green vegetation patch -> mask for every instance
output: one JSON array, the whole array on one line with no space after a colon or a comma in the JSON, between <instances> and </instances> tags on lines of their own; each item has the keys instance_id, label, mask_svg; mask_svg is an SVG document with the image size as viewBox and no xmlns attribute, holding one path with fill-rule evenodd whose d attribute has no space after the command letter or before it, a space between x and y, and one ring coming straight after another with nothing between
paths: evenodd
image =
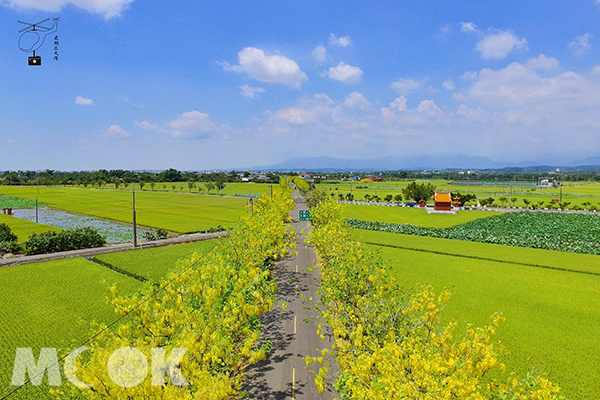
<instances>
[{"instance_id":1,"label":"green vegetation patch","mask_svg":"<svg viewBox=\"0 0 600 400\"><path fill-rule=\"evenodd\" d=\"M0 224L3 223L7 224L11 229L18 237L18 242L23 242L27 240L33 233L38 234L49 231L56 232L62 231L60 229L46 225L36 223L21 219L11 216L0 214Z\"/></svg>"},{"instance_id":2,"label":"green vegetation patch","mask_svg":"<svg viewBox=\"0 0 600 400\"><path fill-rule=\"evenodd\" d=\"M201 254L211 251L217 244L217 240L208 240L203 241L170 246L99 255L94 258L101 262L110 264L110 265L135 275L158 282L174 269L178 260L189 258L190 254L194 252Z\"/></svg>"},{"instance_id":3,"label":"green vegetation patch","mask_svg":"<svg viewBox=\"0 0 600 400\"><path fill-rule=\"evenodd\" d=\"M14 388L10 384L16 348L21 347L31 347L36 357L42 347L56 347L59 351L59 358L62 350L68 352L93 335L89 325L93 321L109 323L117 319L112 306L105 300L110 297L105 288L115 283L122 294L132 293L143 286L140 282L93 263L81 258L72 259L10 267L0 268L0 322L2 326L0 336L0 398ZM48 387L45 382L41 387L29 386L10 398L48 398Z\"/></svg>"},{"instance_id":4,"label":"green vegetation patch","mask_svg":"<svg viewBox=\"0 0 600 400\"><path fill-rule=\"evenodd\" d=\"M472 242L439 238L415 236L384 232L360 230L353 230L353 237L357 240L370 244L374 244L389 247L435 253L443 255L452 255L483 260L505 262L527 266L578 272L600 276L600 256L585 254L580 254L548 250L508 246L493 244Z\"/></svg>"},{"instance_id":5,"label":"green vegetation patch","mask_svg":"<svg viewBox=\"0 0 600 400\"><path fill-rule=\"evenodd\" d=\"M589 254L600 254L600 216L584 214L545 213L539 212L514 212L473 221L445 229L423 227L405 224L395 224L348 219L349 224L354 228L414 235L506 245Z\"/></svg>"},{"instance_id":6,"label":"green vegetation patch","mask_svg":"<svg viewBox=\"0 0 600 400\"><path fill-rule=\"evenodd\" d=\"M18 197L6 195L0 195L0 209L9 208L30 208L35 207L36 203L35 200L26 199ZM46 206L46 203L38 203L38 206Z\"/></svg>"},{"instance_id":7,"label":"green vegetation patch","mask_svg":"<svg viewBox=\"0 0 600 400\"><path fill-rule=\"evenodd\" d=\"M489 324L491 314L501 311L507 320L499 326L496 338L502 341L512 353L506 361L509 369L525 374L533 363L542 366L552 380L560 384L562 394L571 399L591 399L600 397L600 371L596 366L600 357L600 343L597 339L597 334L600 330L600 276L499 262L386 247L377 247L394 270L400 281L409 288L421 283L431 284L437 292L448 287L453 293L453 297L445 312L446 320L468 321L477 326ZM556 267L564 267L565 261L574 264L581 261L578 254L564 254L573 258L570 262L565 258L557 260ZM465 323L459 326L460 331L465 331Z\"/></svg>"},{"instance_id":8,"label":"green vegetation patch","mask_svg":"<svg viewBox=\"0 0 600 400\"><path fill-rule=\"evenodd\" d=\"M429 227L446 228L479 219L502 214L498 212L480 211L467 210L458 212L458 214L427 214L424 209L408 207L396 207L347 204L344 208L344 216L348 218L366 221L384 221L390 223L415 225L425 227Z\"/></svg>"},{"instance_id":9,"label":"green vegetation patch","mask_svg":"<svg viewBox=\"0 0 600 400\"><path fill-rule=\"evenodd\" d=\"M226 227L233 223L245 210L247 200L240 198L212 196L184 193L171 193L145 191L136 193L137 223L142 226L160 228L179 233L188 233L204 231L220 227ZM52 207L64 210L128 223L132 223L132 193L128 191L47 187L41 188L39 195L36 187L21 187L1 186L0 192L25 198L33 199L37 196Z\"/></svg>"}]
</instances>

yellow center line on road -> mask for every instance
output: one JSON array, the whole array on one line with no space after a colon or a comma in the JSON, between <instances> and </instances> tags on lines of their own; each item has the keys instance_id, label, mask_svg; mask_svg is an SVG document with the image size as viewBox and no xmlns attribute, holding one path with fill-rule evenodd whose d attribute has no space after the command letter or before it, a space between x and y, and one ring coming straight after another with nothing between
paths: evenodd
<instances>
[{"instance_id":1,"label":"yellow center line on road","mask_svg":"<svg viewBox=\"0 0 600 400\"><path fill-rule=\"evenodd\" d=\"M295 396L295 368L293 368L292 386L292 400L294 400Z\"/></svg>"},{"instance_id":2,"label":"yellow center line on road","mask_svg":"<svg viewBox=\"0 0 600 400\"><path fill-rule=\"evenodd\" d=\"M296 265L296 273L298 273L299 267L300 266Z\"/></svg>"},{"instance_id":3,"label":"yellow center line on road","mask_svg":"<svg viewBox=\"0 0 600 400\"><path fill-rule=\"evenodd\" d=\"M295 335L297 331L296 327L297 323L297 316L294 316L294 333Z\"/></svg>"}]
</instances>

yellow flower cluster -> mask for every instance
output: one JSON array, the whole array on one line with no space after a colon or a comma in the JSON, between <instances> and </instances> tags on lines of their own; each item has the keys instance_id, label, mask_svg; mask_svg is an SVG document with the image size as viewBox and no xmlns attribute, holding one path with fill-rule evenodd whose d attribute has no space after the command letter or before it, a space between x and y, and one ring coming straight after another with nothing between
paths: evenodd
<instances>
[{"instance_id":1,"label":"yellow flower cluster","mask_svg":"<svg viewBox=\"0 0 600 400\"><path fill-rule=\"evenodd\" d=\"M447 290L437 296L426 286L410 290L402 289L388 271L380 257L364 248L362 243L350 240L350 230L343 221L341 205L329 199L311 210L313 225L310 240L319 255L322 275L319 312L331 328L335 342L332 354L340 369L334 386L343 399L470 399L474 400L495 399L560 399L559 388L542 376L531 374L524 379L517 379L514 374L506 374L500 356L499 345L492 340L496 328L503 318L496 314L490 326L483 328L469 328L464 336L455 334L456 323L441 325L439 316L450 300L450 294ZM316 384L320 391L324 388L331 359L322 356L307 359L307 364L316 363L320 369L316 376ZM500 370L493 376L500 376L501 383L490 377L488 373L493 370Z\"/></svg>"},{"instance_id":2,"label":"yellow flower cluster","mask_svg":"<svg viewBox=\"0 0 600 400\"><path fill-rule=\"evenodd\" d=\"M292 190L285 180L272 193L254 201L253 213L248 210L232 228L228 237L220 240L216 249L206 255L193 254L189 260L179 263L179 272L174 272L158 285L148 284L142 292L128 297L115 297L112 301L116 312L124 316L117 326L105 330L88 345L91 349L78 358L76 378L92 387L84 390L84 395L92 399L205 399L214 400L231 398L238 392L247 366L265 358L269 345L257 346L260 329L259 316L273 307L275 284L271 277L273 260L286 255L295 244L295 233L286 223L294 203L290 196ZM167 373L165 385L156 385L153 366L149 368L148 376L139 384L131 387L123 387L113 381L107 368L107 363L114 351L124 347L132 347L141 351L149 361L153 359L153 348L165 349L166 358L176 349L187 349L177 366L189 386L179 386L170 381ZM72 388L57 393L58 397L81 396L82 389Z\"/></svg>"}]
</instances>

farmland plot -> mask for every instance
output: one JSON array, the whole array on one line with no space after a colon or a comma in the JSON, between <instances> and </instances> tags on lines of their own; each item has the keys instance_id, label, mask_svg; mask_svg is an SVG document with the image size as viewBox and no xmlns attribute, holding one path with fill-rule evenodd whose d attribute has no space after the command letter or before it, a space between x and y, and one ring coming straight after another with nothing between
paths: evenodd
<instances>
[{"instance_id":1,"label":"farmland plot","mask_svg":"<svg viewBox=\"0 0 600 400\"><path fill-rule=\"evenodd\" d=\"M0 268L0 319L2 326L0 333L0 398L14 388L10 384L16 347L30 347L37 356L41 347L55 347L68 352L93 334L89 326L92 321L108 323L116 319L113 307L105 302L109 294L105 289L107 285L116 284L120 291L126 295L142 287L140 282L83 259L70 259L57 261L4 268ZM18 395L10 397L22 399L49 398L47 384L40 386L19 390Z\"/></svg>"},{"instance_id":2,"label":"farmland plot","mask_svg":"<svg viewBox=\"0 0 600 400\"><path fill-rule=\"evenodd\" d=\"M477 326L489 324L491 314L501 311L507 320L500 325L496 338L504 343L511 353L507 360L507 367L523 374L527 372L532 364L549 372L552 380L560 384L563 394L571 399L594 399L600 396L600 371L595 367L600 356L600 343L596 340L600 327L600 276L517 264L508 262L467 258L471 254L484 255L486 250L489 258L523 257L532 260L538 257L549 267L565 268L570 265L576 268L581 262L590 261L600 272L600 257L566 253L553 264L552 260L557 252L542 250L513 248L488 244L458 242L456 246L463 246L457 251L468 256L436 254L425 250L428 245L432 249L439 249L439 243L443 241L448 249L454 241L439 239L418 237L419 243L413 243L420 251L373 245L394 269L399 280L408 287L414 287L419 284L430 284L438 291L448 287L453 292L453 297L445 313L447 320L468 321ZM359 236L372 243L390 243L394 235L378 232L367 232ZM499 250L492 252L488 250L502 247L506 249L506 254ZM462 332L467 327L463 324L458 326Z\"/></svg>"},{"instance_id":3,"label":"farmland plot","mask_svg":"<svg viewBox=\"0 0 600 400\"><path fill-rule=\"evenodd\" d=\"M499 244L588 254L600 254L600 216L585 214L540 213L536 212L514 212L476 220L463 224L454 226L447 229L427 228L406 224L391 224L387 223L352 220L347 220L353 228L400 233L404 234Z\"/></svg>"},{"instance_id":4,"label":"farmland plot","mask_svg":"<svg viewBox=\"0 0 600 400\"><path fill-rule=\"evenodd\" d=\"M248 201L241 198L193 195L188 193L171 193L143 191L136 194L137 221L139 225L154 228L160 228L179 233L187 233L203 231L228 226L242 214ZM52 187L42 187L38 195L36 187L0 186L0 194L6 194L32 200L37 197L52 207L64 210L128 223L132 223L132 194L128 191L122 191Z\"/></svg>"}]
</instances>

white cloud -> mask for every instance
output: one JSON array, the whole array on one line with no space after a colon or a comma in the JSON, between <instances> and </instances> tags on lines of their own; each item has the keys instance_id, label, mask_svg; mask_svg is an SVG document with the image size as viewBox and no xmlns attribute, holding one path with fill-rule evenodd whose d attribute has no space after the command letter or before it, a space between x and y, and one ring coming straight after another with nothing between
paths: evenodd
<instances>
[{"instance_id":1,"label":"white cloud","mask_svg":"<svg viewBox=\"0 0 600 400\"><path fill-rule=\"evenodd\" d=\"M308 76L303 72L295 61L280 55L275 55L267 56L263 50L252 47L245 47L238 55L239 65L231 65L225 61L223 64L225 70L240 73L244 72L251 78L255 79L262 82L280 84L293 88L299 88L304 81L308 80Z\"/></svg>"},{"instance_id":2,"label":"white cloud","mask_svg":"<svg viewBox=\"0 0 600 400\"><path fill-rule=\"evenodd\" d=\"M364 73L359 67L352 66L347 64L341 61L336 67L329 68L329 70L322 73L321 76L326 76L331 79L339 81L345 83L356 83L360 82Z\"/></svg>"},{"instance_id":3,"label":"white cloud","mask_svg":"<svg viewBox=\"0 0 600 400\"><path fill-rule=\"evenodd\" d=\"M461 27L461 31L464 32L475 32L477 29L475 24L471 22L466 22L468 23L462 22Z\"/></svg>"},{"instance_id":4,"label":"white cloud","mask_svg":"<svg viewBox=\"0 0 600 400\"><path fill-rule=\"evenodd\" d=\"M458 106L453 110L440 109L437 98L418 99L413 105L407 101L406 95L401 95L386 106L360 108L364 95L357 92L340 99L330 98L323 94L303 98L293 107L266 112L263 120L256 121L260 139L272 146L286 152L285 157L312 152L317 156L328 155L335 157L360 158L398 154L444 154L459 153L484 156L500 161L519 161L535 159L554 154L573 153L591 155L595 149L600 148L600 111L600 65L582 74L562 70L557 60L541 55L521 63L513 63L497 70L486 69L470 74L470 80L461 81L461 90L453 94ZM293 150L286 150L292 137L296 145Z\"/></svg>"},{"instance_id":5,"label":"white cloud","mask_svg":"<svg viewBox=\"0 0 600 400\"><path fill-rule=\"evenodd\" d=\"M570 48L576 56L581 56L587 53L591 47L590 42L594 35L587 33L576 37L569 45Z\"/></svg>"},{"instance_id":6,"label":"white cloud","mask_svg":"<svg viewBox=\"0 0 600 400\"><path fill-rule=\"evenodd\" d=\"M325 47L321 45L320 45L315 48L311 54L315 59L316 61L321 62L325 61L327 58L327 51Z\"/></svg>"},{"instance_id":7,"label":"white cloud","mask_svg":"<svg viewBox=\"0 0 600 400\"><path fill-rule=\"evenodd\" d=\"M318 93L314 95L313 98L318 101L324 103L328 105L332 105L336 103L330 98L330 97L323 93Z\"/></svg>"},{"instance_id":8,"label":"white cloud","mask_svg":"<svg viewBox=\"0 0 600 400\"><path fill-rule=\"evenodd\" d=\"M424 82L411 79L399 79L391 84L391 87L397 91L402 94L406 94L414 90L419 89L424 85Z\"/></svg>"},{"instance_id":9,"label":"white cloud","mask_svg":"<svg viewBox=\"0 0 600 400\"><path fill-rule=\"evenodd\" d=\"M329 40L329 44L332 46L346 47L351 46L353 42L351 40L349 36L341 37L337 37L333 34L331 34Z\"/></svg>"},{"instance_id":10,"label":"white cloud","mask_svg":"<svg viewBox=\"0 0 600 400\"><path fill-rule=\"evenodd\" d=\"M508 56L514 50L528 50L527 42L524 38L520 38L509 30L500 30L491 28L484 31L480 30L476 25L470 22L467 23L463 22L461 26L461 31L466 33L475 35L481 37L474 48L481 53L482 59L502 59Z\"/></svg>"},{"instance_id":11,"label":"white cloud","mask_svg":"<svg viewBox=\"0 0 600 400\"><path fill-rule=\"evenodd\" d=\"M176 138L190 137L205 138L214 133L223 133L222 137L226 137L228 132L233 132L232 128L224 124L218 126L210 120L208 114L195 110L182 113L178 118L168 121L164 121L160 123L152 123L148 121L137 121L133 124L142 129L154 131L166 134Z\"/></svg>"},{"instance_id":12,"label":"white cloud","mask_svg":"<svg viewBox=\"0 0 600 400\"><path fill-rule=\"evenodd\" d=\"M404 96L400 96L390 103L390 107L385 107L381 108L381 112L382 116L390 118L395 116L395 111L407 111L407 98Z\"/></svg>"},{"instance_id":13,"label":"white cloud","mask_svg":"<svg viewBox=\"0 0 600 400\"><path fill-rule=\"evenodd\" d=\"M4 0L1 4L7 4L10 6L21 9L34 9L51 12L59 12L64 6L71 5L83 9L89 12L101 14L108 19L121 15L125 8L134 0Z\"/></svg>"},{"instance_id":14,"label":"white cloud","mask_svg":"<svg viewBox=\"0 0 600 400\"><path fill-rule=\"evenodd\" d=\"M153 124L148 121L135 121L134 124L136 126L143 129L149 130L153 130L158 131L161 129L157 124Z\"/></svg>"},{"instance_id":15,"label":"white cloud","mask_svg":"<svg viewBox=\"0 0 600 400\"><path fill-rule=\"evenodd\" d=\"M481 54L482 59L502 59L506 57L514 50L527 50L527 42L524 38L519 38L513 33L509 31L501 31L494 33L488 34L484 37L476 44L476 48Z\"/></svg>"},{"instance_id":16,"label":"white cloud","mask_svg":"<svg viewBox=\"0 0 600 400\"><path fill-rule=\"evenodd\" d=\"M466 71L461 77L462 80L471 81L477 79L478 74L474 71Z\"/></svg>"},{"instance_id":17,"label":"white cloud","mask_svg":"<svg viewBox=\"0 0 600 400\"><path fill-rule=\"evenodd\" d=\"M555 58L551 57L547 57L542 54L536 58L532 58L528 60L525 64L526 67L531 69L552 70L559 68L559 61Z\"/></svg>"},{"instance_id":18,"label":"white cloud","mask_svg":"<svg viewBox=\"0 0 600 400\"><path fill-rule=\"evenodd\" d=\"M443 112L441 111L433 100L423 100L419 105L417 109L417 111L422 112L420 113L439 114L443 114Z\"/></svg>"},{"instance_id":19,"label":"white cloud","mask_svg":"<svg viewBox=\"0 0 600 400\"><path fill-rule=\"evenodd\" d=\"M94 103L92 99L88 98L85 98L81 96L77 96L75 100L75 104L80 105L91 105Z\"/></svg>"},{"instance_id":20,"label":"white cloud","mask_svg":"<svg viewBox=\"0 0 600 400\"><path fill-rule=\"evenodd\" d=\"M122 128L117 125L111 125L106 131L100 134L100 137L107 138L126 138L131 136L131 133L122 129Z\"/></svg>"},{"instance_id":21,"label":"white cloud","mask_svg":"<svg viewBox=\"0 0 600 400\"><path fill-rule=\"evenodd\" d=\"M357 109L365 111L369 109L371 105L367 100L364 95L358 92L353 92L344 99L343 105L349 108L353 109Z\"/></svg>"},{"instance_id":22,"label":"white cloud","mask_svg":"<svg viewBox=\"0 0 600 400\"><path fill-rule=\"evenodd\" d=\"M258 93L259 93L265 92L265 89L260 87L253 87L246 84L242 86L240 86L240 89L242 89L241 95L245 97L254 99L254 98L258 97Z\"/></svg>"},{"instance_id":23,"label":"white cloud","mask_svg":"<svg viewBox=\"0 0 600 400\"><path fill-rule=\"evenodd\" d=\"M600 128L600 79L592 73L586 76L570 71L558 73L548 77L539 76L536 70L519 63L513 63L505 68L497 71L484 69L479 73L479 77L467 93L469 99L490 110L503 113L514 121L524 121L528 124L538 124L548 130L559 132L563 129L562 133L569 137L571 129L576 129L576 126L587 126L586 135Z\"/></svg>"},{"instance_id":24,"label":"white cloud","mask_svg":"<svg viewBox=\"0 0 600 400\"><path fill-rule=\"evenodd\" d=\"M446 81L442 83L442 85L445 89L450 91L455 89L455 86L452 80L446 80Z\"/></svg>"},{"instance_id":25,"label":"white cloud","mask_svg":"<svg viewBox=\"0 0 600 400\"><path fill-rule=\"evenodd\" d=\"M318 98L303 98L298 106L285 109L279 110L271 114L268 123L272 127L279 133L294 133L297 129L316 128L333 132L345 124L347 117L342 110L340 105L331 104L331 99L325 95Z\"/></svg>"},{"instance_id":26,"label":"white cloud","mask_svg":"<svg viewBox=\"0 0 600 400\"><path fill-rule=\"evenodd\" d=\"M397 98L391 103L390 104L390 108L394 108L398 110L399 111L406 111L407 109L407 99L405 96L401 96Z\"/></svg>"},{"instance_id":27,"label":"white cloud","mask_svg":"<svg viewBox=\"0 0 600 400\"><path fill-rule=\"evenodd\" d=\"M167 123L165 123L173 137L178 137L191 136L200 134L204 134L208 132L213 132L218 130L218 128L209 118L208 114L193 110L184 113L178 118Z\"/></svg>"}]
</instances>

